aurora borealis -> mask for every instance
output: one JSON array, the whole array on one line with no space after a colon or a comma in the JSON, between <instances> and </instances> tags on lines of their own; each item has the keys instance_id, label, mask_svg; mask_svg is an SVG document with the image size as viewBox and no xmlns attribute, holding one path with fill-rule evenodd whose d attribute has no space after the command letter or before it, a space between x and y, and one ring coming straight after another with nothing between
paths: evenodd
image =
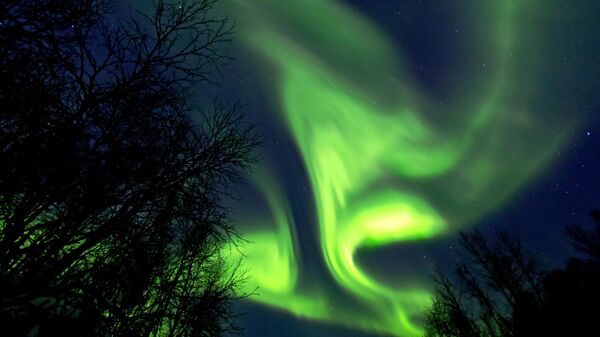
<instances>
[{"instance_id":1,"label":"aurora borealis","mask_svg":"<svg viewBox=\"0 0 600 337\"><path fill-rule=\"evenodd\" d=\"M591 2L561 12L564 2L549 5L545 0L515 1L463 1L451 7L453 27L444 27L459 34L446 44L453 50L429 50L448 60L458 78L442 79L435 89L416 74L419 62L410 56L398 36L394 36L348 2L332 0L226 0L222 10L232 15L236 23L236 45L242 69L255 77L261 96L246 99L259 120L270 120L279 133L287 135L299 157L300 167L293 167L269 146L257 172L251 179L257 196L238 209L235 223L248 243L230 253L232 261L241 260L248 277L245 290L258 292L248 300L306 319L373 333L400 336L418 336L421 332L419 315L431 301L427 264L397 277L394 265L402 265L405 261L388 262L390 278L371 274L368 267L360 264L360 254L388 246L399 247L450 237L459 231L476 225L478 220L496 211L548 167L586 120L581 104L595 95L582 84L594 76L583 70L593 55L561 56L573 51L571 38L556 32L588 28L584 10ZM400 31L410 23L397 22ZM307 187L306 193L289 192L302 188ZM298 179L297 171L304 171L305 178ZM297 201L299 195L309 196L308 200ZM374 1L372 6L392 6Z\"/></svg>"},{"instance_id":2,"label":"aurora borealis","mask_svg":"<svg viewBox=\"0 0 600 337\"><path fill-rule=\"evenodd\" d=\"M316 337L489 337L586 336L597 329L595 307L600 301L600 0L84 0L16 0L0 7L0 186L0 320L11 335L23 336Z\"/></svg>"}]
</instances>

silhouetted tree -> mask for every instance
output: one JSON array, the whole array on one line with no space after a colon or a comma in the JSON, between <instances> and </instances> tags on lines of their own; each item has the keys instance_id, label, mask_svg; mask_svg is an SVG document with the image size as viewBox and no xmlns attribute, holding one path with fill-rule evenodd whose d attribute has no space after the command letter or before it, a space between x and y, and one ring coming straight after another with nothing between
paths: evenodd
<instances>
[{"instance_id":1,"label":"silhouetted tree","mask_svg":"<svg viewBox=\"0 0 600 337\"><path fill-rule=\"evenodd\" d=\"M591 214L595 222L595 229L587 230L580 226L567 226L567 233L574 247L583 256L573 257L568 260L565 268L551 272L546 279L545 285L546 293L546 305L549 330L559 335L584 336L597 336L600 332L597 323L600 301L600 212L596 211Z\"/></svg>"},{"instance_id":2,"label":"silhouetted tree","mask_svg":"<svg viewBox=\"0 0 600 337\"><path fill-rule=\"evenodd\" d=\"M230 301L238 296L235 289L240 276L219 257L221 248L236 238L221 201L229 196L230 186L238 181L240 172L252 163L251 151L257 142L251 129L243 125L237 108L215 100L211 111L202 112L195 106L197 83L213 81L213 75L228 59L219 52L219 45L231 38L229 22L210 15L214 0L156 1L153 13L146 15L132 10L129 17L121 20L105 0L10 0L0 3L0 319L3 331L11 331L13 336L96 336L218 336L232 328ZM190 114L202 115L199 121L192 121Z\"/></svg>"},{"instance_id":3,"label":"silhouetted tree","mask_svg":"<svg viewBox=\"0 0 600 337\"><path fill-rule=\"evenodd\" d=\"M486 239L478 231L468 234L461 234L460 241L464 260L458 264L452 280L439 271L434 274L435 288L432 306L425 314L425 336L477 336L598 336L596 321L600 296L600 211L591 213L596 225L594 230L587 230L579 226L568 226L566 232L575 248L583 256L570 258L565 268L547 272L540 267L535 255L527 252L516 238L502 233L491 239Z\"/></svg>"},{"instance_id":4,"label":"silhouetted tree","mask_svg":"<svg viewBox=\"0 0 600 337\"><path fill-rule=\"evenodd\" d=\"M535 256L524 249L519 240L505 233L500 233L490 240L486 239L480 232L476 231L467 234L461 233L460 240L464 261L457 264L453 281L438 270L433 277L436 284L432 307L426 312L425 336L467 337L482 336L539 336L538 324L541 318L541 308L543 300L543 274Z\"/></svg>"}]
</instances>

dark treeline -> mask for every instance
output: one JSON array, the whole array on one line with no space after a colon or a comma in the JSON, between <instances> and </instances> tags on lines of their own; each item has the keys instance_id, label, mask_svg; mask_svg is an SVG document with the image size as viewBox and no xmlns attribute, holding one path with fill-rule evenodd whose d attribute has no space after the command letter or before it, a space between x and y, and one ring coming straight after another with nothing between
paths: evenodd
<instances>
[{"instance_id":1,"label":"dark treeline","mask_svg":"<svg viewBox=\"0 0 600 337\"><path fill-rule=\"evenodd\" d=\"M229 59L219 52L219 46L231 38L231 26L227 20L211 16L214 0L156 2L152 13L138 13L132 9L126 19L118 19L116 5L104 0L7 0L0 3L0 323L5 336L218 336L232 329L230 301L240 296L236 287L241 277L219 257L222 247L236 239L222 202L240 175L253 161L252 150L257 143L252 129L244 125L236 106L215 101L212 110L200 112L195 103L206 97L195 95L199 82L215 82L214 76ZM189 115L204 116L193 122Z\"/></svg>"},{"instance_id":2,"label":"dark treeline","mask_svg":"<svg viewBox=\"0 0 600 337\"><path fill-rule=\"evenodd\" d=\"M432 306L425 314L425 337L525 337L548 336L599 336L600 332L597 324L600 302L600 212L592 212L596 228L587 230L579 226L568 226L565 232L580 256L569 258L564 268L548 271L544 270L537 255L527 250L516 237L501 232L490 238L486 238L479 232L463 233L460 238L461 260L456 266L454 274L449 277L439 270L434 276L436 287Z\"/></svg>"}]
</instances>

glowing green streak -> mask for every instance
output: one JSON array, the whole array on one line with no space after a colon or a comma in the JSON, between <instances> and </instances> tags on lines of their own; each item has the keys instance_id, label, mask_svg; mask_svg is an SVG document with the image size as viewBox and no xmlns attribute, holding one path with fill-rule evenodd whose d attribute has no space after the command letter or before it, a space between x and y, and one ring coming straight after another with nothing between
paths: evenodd
<instances>
[{"instance_id":1,"label":"glowing green streak","mask_svg":"<svg viewBox=\"0 0 600 337\"><path fill-rule=\"evenodd\" d=\"M299 316L310 318L325 318L328 314L323 301L318 298L313 298L300 294L297 288L298 275L298 258L293 243L294 234L290 231L294 226L285 198L277 186L269 184L266 174L260 175L256 173L254 179L260 188L271 211L271 219L257 221L251 224L262 228L269 224L274 225L257 231L255 226L251 227L255 230L244 234L244 238L247 242L236 247L231 247L228 256L232 264L237 264L240 260L243 261L243 272L249 272L251 277L243 283L243 292L256 295L251 298L268 305L280 306L285 305L286 309Z\"/></svg>"},{"instance_id":2,"label":"glowing green streak","mask_svg":"<svg viewBox=\"0 0 600 337\"><path fill-rule=\"evenodd\" d=\"M563 140L529 136L545 126L544 121L528 111L528 98L519 91L531 84L521 79L513 53L524 53L525 46L515 44L513 27L530 28L518 20L519 9L535 2L497 1L489 5L495 16L490 24L495 35L489 67L495 70L479 75L488 79L485 87L471 99L470 105L449 112L443 121L432 118L428 110L439 109L402 70L405 66L383 34L353 11L335 1L315 0L291 1L272 0L252 1L231 0L236 12L245 13L238 19L241 38L256 55L259 63L275 75L281 118L289 129L302 155L314 191L323 259L335 281L365 308L331 308L339 300L313 289L309 293L302 291L298 279L298 254L294 249L290 208L276 184L263 177L256 179L271 209L275 229L248 230L245 237L254 243L245 252L251 279L250 287L259 287L259 295L252 299L307 317L400 336L418 335L422 332L413 319L430 303L428 287L391 287L372 277L356 263L355 256L359 249L430 238L454 231L500 205L540 167ZM450 131L442 131L445 122L460 126ZM562 127L566 134L570 127L566 125ZM257 221L263 226L270 220Z\"/></svg>"},{"instance_id":3,"label":"glowing green streak","mask_svg":"<svg viewBox=\"0 0 600 337\"><path fill-rule=\"evenodd\" d=\"M428 149L418 149L417 144L431 142L431 135L410 111L400 108L398 113L389 113L379 119L373 118L374 108L350 96L344 94L333 77L297 59L292 63L291 55L275 55L275 59L285 59L283 95L291 129L305 158L311 158L307 165L315 193L318 210L324 258L337 281L357 295L375 304L374 309L391 316L385 319L393 326L378 326L368 327L390 332L396 331L407 306L423 310L428 296L415 289L390 290L368 276L354 262L354 254L361 245L368 244L374 246L397 241L412 240L428 237L442 230L444 222L426 202L393 190L380 192L372 196L372 200L360 201L355 200L370 195L361 193L369 184L379 178L384 167L393 164L392 168L412 176L435 174L449 167L455 156L435 147ZM394 145L407 150L400 153L393 153L389 151ZM401 329L407 331L417 331L412 325L406 324ZM301 51L288 47L290 54L301 55ZM282 45L283 41L271 40L277 45ZM272 46L269 50L278 50Z\"/></svg>"}]
</instances>

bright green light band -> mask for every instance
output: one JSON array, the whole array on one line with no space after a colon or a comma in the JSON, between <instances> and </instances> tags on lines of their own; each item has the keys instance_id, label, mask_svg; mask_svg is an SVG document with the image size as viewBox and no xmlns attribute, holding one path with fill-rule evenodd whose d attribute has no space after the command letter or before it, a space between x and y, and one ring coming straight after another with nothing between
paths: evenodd
<instances>
[{"instance_id":1,"label":"bright green light band","mask_svg":"<svg viewBox=\"0 0 600 337\"><path fill-rule=\"evenodd\" d=\"M528 44L539 36L539 29L527 20L532 10L544 4L533 1L490 1L469 3L483 12L488 26L470 34L480 45L485 63L468 75L479 87L472 91L467 85L453 91L461 97L456 105L442 106L408 74L408 62L389 39L363 16L337 1L230 0L231 13L239 13L237 33L265 80L265 86L274 96L278 116L295 141L308 173L316 205L321 254L330 274L341 289L359 303L360 307L343 307L344 302L317 285L303 286L291 206L277 182L263 175L254 178L272 212L253 223L242 224L247 239L252 242L241 249L250 278L246 290L259 289L253 300L308 318L371 331L401 336L416 336L422 333L416 317L431 303L426 274L408 276L413 285L394 287L372 276L356 263L356 254L359 249L424 240L455 232L498 207L541 168L564 142L575 125L545 107L544 114L532 108L531 97L535 96L534 81L524 76L530 64L535 64L535 52ZM552 136L542 134L549 126L555 131ZM231 258L236 261L241 256L236 252Z\"/></svg>"}]
</instances>

